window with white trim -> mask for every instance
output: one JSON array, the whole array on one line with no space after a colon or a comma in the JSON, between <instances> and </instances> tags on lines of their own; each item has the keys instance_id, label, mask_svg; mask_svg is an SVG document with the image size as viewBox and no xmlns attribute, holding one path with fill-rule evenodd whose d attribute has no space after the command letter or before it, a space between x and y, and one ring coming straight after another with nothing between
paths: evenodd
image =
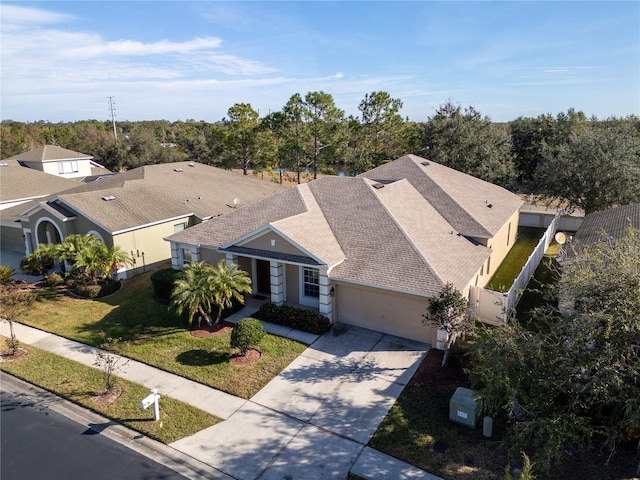
<instances>
[{"instance_id":1,"label":"window with white trim","mask_svg":"<svg viewBox=\"0 0 640 480\"><path fill-rule=\"evenodd\" d=\"M304 267L303 272L303 293L305 297L319 298L319 270L307 267Z\"/></svg>"},{"instance_id":2,"label":"window with white trim","mask_svg":"<svg viewBox=\"0 0 640 480\"><path fill-rule=\"evenodd\" d=\"M62 162L58 162L58 173L61 175L65 174L78 173L79 169L78 168L78 162L76 161L60 161Z\"/></svg>"},{"instance_id":3,"label":"window with white trim","mask_svg":"<svg viewBox=\"0 0 640 480\"><path fill-rule=\"evenodd\" d=\"M184 223L174 224L174 233L177 233L185 230L187 225L187 223L186 222L182 222Z\"/></svg>"},{"instance_id":4,"label":"window with white trim","mask_svg":"<svg viewBox=\"0 0 640 480\"><path fill-rule=\"evenodd\" d=\"M192 262L192 254L190 249L188 248L182 248L182 261L183 265L188 264Z\"/></svg>"}]
</instances>

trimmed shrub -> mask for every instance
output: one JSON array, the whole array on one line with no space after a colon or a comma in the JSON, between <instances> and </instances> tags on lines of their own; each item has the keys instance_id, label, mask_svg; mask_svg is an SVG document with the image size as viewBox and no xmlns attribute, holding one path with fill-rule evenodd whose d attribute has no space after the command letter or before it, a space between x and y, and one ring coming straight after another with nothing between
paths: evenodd
<instances>
[{"instance_id":1,"label":"trimmed shrub","mask_svg":"<svg viewBox=\"0 0 640 480\"><path fill-rule=\"evenodd\" d=\"M153 273L150 277L154 290L155 297L168 301L170 299L173 288L174 281L184 273L181 271L170 268L164 268Z\"/></svg>"},{"instance_id":2,"label":"trimmed shrub","mask_svg":"<svg viewBox=\"0 0 640 480\"><path fill-rule=\"evenodd\" d=\"M102 285L78 285L75 290L78 295L87 298L98 298L100 295L102 289Z\"/></svg>"},{"instance_id":3,"label":"trimmed shrub","mask_svg":"<svg viewBox=\"0 0 640 480\"><path fill-rule=\"evenodd\" d=\"M276 324L285 326L318 335L325 333L330 329L331 323L328 318L316 312L287 305L277 305L270 303L265 303L260 306L258 315L261 320Z\"/></svg>"},{"instance_id":4,"label":"trimmed shrub","mask_svg":"<svg viewBox=\"0 0 640 480\"><path fill-rule=\"evenodd\" d=\"M230 344L232 348L236 348L240 350L242 355L246 355L247 351L253 348L257 348L266 334L260 321L254 318L244 318L234 325L231 334Z\"/></svg>"},{"instance_id":5,"label":"trimmed shrub","mask_svg":"<svg viewBox=\"0 0 640 480\"><path fill-rule=\"evenodd\" d=\"M60 274L56 273L51 273L53 274L49 275L45 278L45 282L46 286L51 287L56 287L64 284L65 283L63 278Z\"/></svg>"}]
</instances>

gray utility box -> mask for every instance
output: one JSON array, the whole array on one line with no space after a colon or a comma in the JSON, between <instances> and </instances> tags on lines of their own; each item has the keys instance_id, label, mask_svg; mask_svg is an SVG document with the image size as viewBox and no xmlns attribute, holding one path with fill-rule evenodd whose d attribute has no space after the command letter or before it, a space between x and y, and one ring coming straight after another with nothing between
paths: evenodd
<instances>
[{"instance_id":1,"label":"gray utility box","mask_svg":"<svg viewBox=\"0 0 640 480\"><path fill-rule=\"evenodd\" d=\"M449 420L475 429L479 422L480 414L478 403L472 390L462 387L458 387L452 396L449 403Z\"/></svg>"}]
</instances>

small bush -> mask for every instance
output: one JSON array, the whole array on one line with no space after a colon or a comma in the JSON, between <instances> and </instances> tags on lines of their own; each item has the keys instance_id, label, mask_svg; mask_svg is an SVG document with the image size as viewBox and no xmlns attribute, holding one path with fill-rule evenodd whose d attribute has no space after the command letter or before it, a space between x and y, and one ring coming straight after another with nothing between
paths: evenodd
<instances>
[{"instance_id":1,"label":"small bush","mask_svg":"<svg viewBox=\"0 0 640 480\"><path fill-rule=\"evenodd\" d=\"M32 275L41 275L44 273L44 269L39 257L36 253L32 253L27 256L22 258L20 262L20 268L25 274Z\"/></svg>"},{"instance_id":2,"label":"small bush","mask_svg":"<svg viewBox=\"0 0 640 480\"><path fill-rule=\"evenodd\" d=\"M174 281L180 276L181 276L183 272L170 268L166 268L157 271L152 274L150 278L153 285L155 297L168 301L170 299L173 288Z\"/></svg>"},{"instance_id":3,"label":"small bush","mask_svg":"<svg viewBox=\"0 0 640 480\"><path fill-rule=\"evenodd\" d=\"M52 273L52 274L46 277L45 282L46 286L51 287L56 287L64 284L65 282L63 278L60 274L56 273Z\"/></svg>"},{"instance_id":4,"label":"small bush","mask_svg":"<svg viewBox=\"0 0 640 480\"><path fill-rule=\"evenodd\" d=\"M277 305L270 303L263 303L259 310L259 319L272 323L285 326L318 335L325 333L330 329L331 325L330 320L326 317L316 312L287 305Z\"/></svg>"},{"instance_id":5,"label":"small bush","mask_svg":"<svg viewBox=\"0 0 640 480\"><path fill-rule=\"evenodd\" d=\"M242 355L246 355L247 351L250 349L258 347L265 335L265 332L260 321L254 318L244 318L234 325L231 334L230 344L232 348L236 348L240 350Z\"/></svg>"},{"instance_id":6,"label":"small bush","mask_svg":"<svg viewBox=\"0 0 640 480\"><path fill-rule=\"evenodd\" d=\"M12 279L16 272L14 268L9 266L2 265L1 267L0 265L0 284L2 284L9 283Z\"/></svg>"},{"instance_id":7,"label":"small bush","mask_svg":"<svg viewBox=\"0 0 640 480\"><path fill-rule=\"evenodd\" d=\"M102 290L102 285L78 285L75 290L76 293L81 296L87 298L98 298Z\"/></svg>"}]
</instances>

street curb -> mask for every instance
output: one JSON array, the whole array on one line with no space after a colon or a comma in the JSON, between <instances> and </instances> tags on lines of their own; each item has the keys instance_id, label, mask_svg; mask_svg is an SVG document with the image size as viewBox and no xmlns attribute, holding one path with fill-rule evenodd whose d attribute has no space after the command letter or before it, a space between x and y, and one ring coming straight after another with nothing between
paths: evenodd
<instances>
[{"instance_id":1,"label":"street curb","mask_svg":"<svg viewBox=\"0 0 640 480\"><path fill-rule=\"evenodd\" d=\"M166 466L187 478L194 480L198 480L203 478L217 480L237 480L236 478L222 472L209 465L158 441L152 439L139 432L128 428L112 420L36 386L0 370L0 390L6 390L16 393L21 397L25 397L34 403L44 406L55 412L73 420L102 435L156 462Z\"/></svg>"}]
</instances>

